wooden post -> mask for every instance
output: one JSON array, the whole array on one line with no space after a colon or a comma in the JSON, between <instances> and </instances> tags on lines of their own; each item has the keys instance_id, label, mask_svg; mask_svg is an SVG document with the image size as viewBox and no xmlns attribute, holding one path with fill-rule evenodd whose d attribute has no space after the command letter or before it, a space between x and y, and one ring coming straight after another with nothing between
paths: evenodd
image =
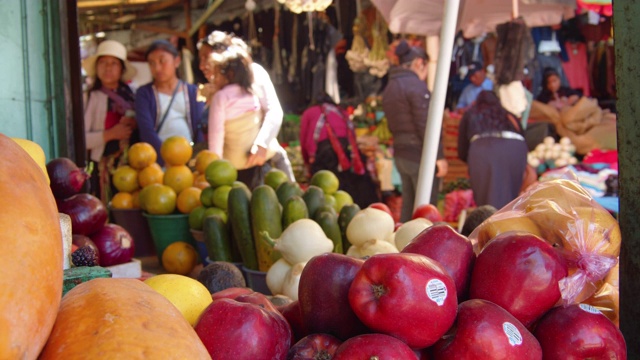
<instances>
[{"instance_id":1,"label":"wooden post","mask_svg":"<svg viewBox=\"0 0 640 360\"><path fill-rule=\"evenodd\" d=\"M622 238L620 261L620 328L626 340L629 359L640 359L640 327L637 322L640 317L640 281L636 278L640 272L640 223L637 218L640 211L640 150L640 128L637 122L637 116L640 111L640 58L640 39L637 35L640 31L640 0L628 0L614 2L614 17L616 82L618 99L616 104L618 112L617 125L619 160L620 207L619 216Z\"/></svg>"}]
</instances>

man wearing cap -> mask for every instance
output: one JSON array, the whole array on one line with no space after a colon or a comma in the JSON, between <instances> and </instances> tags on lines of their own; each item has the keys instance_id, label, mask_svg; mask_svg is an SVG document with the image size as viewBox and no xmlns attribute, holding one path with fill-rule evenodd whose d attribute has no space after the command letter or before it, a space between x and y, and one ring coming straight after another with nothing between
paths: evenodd
<instances>
[{"instance_id":1,"label":"man wearing cap","mask_svg":"<svg viewBox=\"0 0 640 360\"><path fill-rule=\"evenodd\" d=\"M456 108L458 109L465 110L472 105L480 92L484 90L493 91L493 84L491 80L486 77L486 72L481 63L477 62L472 62L468 67L468 77L471 83L464 88L459 98Z\"/></svg>"}]
</instances>

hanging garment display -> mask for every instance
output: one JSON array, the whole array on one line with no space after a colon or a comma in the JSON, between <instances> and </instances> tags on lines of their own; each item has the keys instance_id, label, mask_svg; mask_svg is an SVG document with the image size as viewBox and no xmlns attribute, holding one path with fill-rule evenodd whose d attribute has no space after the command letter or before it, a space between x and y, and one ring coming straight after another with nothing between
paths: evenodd
<instances>
[{"instance_id":1,"label":"hanging garment display","mask_svg":"<svg viewBox=\"0 0 640 360\"><path fill-rule=\"evenodd\" d=\"M521 18L497 26L497 37L496 56L494 60L496 85L508 84L514 81L521 81L524 77L524 69L533 59L535 53L530 31L530 30Z\"/></svg>"},{"instance_id":2,"label":"hanging garment display","mask_svg":"<svg viewBox=\"0 0 640 360\"><path fill-rule=\"evenodd\" d=\"M565 45L569 61L561 63L568 81L571 88L581 90L584 96L590 96L590 89L588 71L587 48L586 44L581 42L566 42Z\"/></svg>"}]
</instances>

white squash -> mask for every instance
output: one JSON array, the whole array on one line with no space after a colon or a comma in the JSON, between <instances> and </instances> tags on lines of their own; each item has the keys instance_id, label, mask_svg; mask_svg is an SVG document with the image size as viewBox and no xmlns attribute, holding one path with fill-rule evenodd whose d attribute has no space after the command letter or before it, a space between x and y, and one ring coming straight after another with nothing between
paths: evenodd
<instances>
[{"instance_id":1,"label":"white squash","mask_svg":"<svg viewBox=\"0 0 640 360\"><path fill-rule=\"evenodd\" d=\"M285 279L288 273L291 269L292 265L283 258L281 258L271 266L267 272L266 277L266 282L267 286L273 295L282 294L282 287Z\"/></svg>"},{"instance_id":2,"label":"white squash","mask_svg":"<svg viewBox=\"0 0 640 360\"><path fill-rule=\"evenodd\" d=\"M360 259L364 257L361 253L360 250L360 246L357 246L354 245L350 246L346 254L348 256Z\"/></svg>"},{"instance_id":3,"label":"white squash","mask_svg":"<svg viewBox=\"0 0 640 360\"><path fill-rule=\"evenodd\" d=\"M290 298L294 301L298 301L298 293L299 285L301 274L307 262L301 262L303 263L298 263L291 267L286 276L282 285L282 294Z\"/></svg>"},{"instance_id":4,"label":"white squash","mask_svg":"<svg viewBox=\"0 0 640 360\"><path fill-rule=\"evenodd\" d=\"M376 239L385 241L394 231L394 221L391 215L384 211L369 207L359 211L352 219L347 228L346 233L347 238L352 245L359 246L367 241Z\"/></svg>"},{"instance_id":5,"label":"white squash","mask_svg":"<svg viewBox=\"0 0 640 360\"><path fill-rule=\"evenodd\" d=\"M306 262L315 256L332 251L334 246L333 242L327 238L321 227L315 221L308 219L301 219L294 222L288 226L278 239L271 239L266 231L261 233L263 240L269 243L275 250L280 252L285 260L291 264Z\"/></svg>"},{"instance_id":6,"label":"white squash","mask_svg":"<svg viewBox=\"0 0 640 360\"><path fill-rule=\"evenodd\" d=\"M406 222L398 228L395 234L395 245L398 250L401 250L412 240L421 232L425 229L433 225L433 223L427 219L423 218L417 218Z\"/></svg>"},{"instance_id":7,"label":"white squash","mask_svg":"<svg viewBox=\"0 0 640 360\"><path fill-rule=\"evenodd\" d=\"M399 252L397 248L392 244L386 241L382 240L373 239L366 242L360 246L359 251L362 257L371 256L378 254L395 253Z\"/></svg>"}]
</instances>

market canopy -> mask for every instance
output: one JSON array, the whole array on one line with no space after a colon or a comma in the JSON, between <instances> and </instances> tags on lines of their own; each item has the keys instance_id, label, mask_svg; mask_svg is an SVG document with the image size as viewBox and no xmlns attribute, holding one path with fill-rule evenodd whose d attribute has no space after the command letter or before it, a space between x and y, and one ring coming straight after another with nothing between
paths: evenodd
<instances>
[{"instance_id":1,"label":"market canopy","mask_svg":"<svg viewBox=\"0 0 640 360\"><path fill-rule=\"evenodd\" d=\"M558 24L564 19L573 17L575 13L576 0L520 0L516 1L502 0L461 0L457 20L457 29L463 31L465 37L470 38L478 36L485 32L493 31L498 24L511 20L514 10L521 16L529 27L544 26ZM445 4L445 0L371 0L388 23L391 32L401 34L434 35L440 34Z\"/></svg>"}]
</instances>

